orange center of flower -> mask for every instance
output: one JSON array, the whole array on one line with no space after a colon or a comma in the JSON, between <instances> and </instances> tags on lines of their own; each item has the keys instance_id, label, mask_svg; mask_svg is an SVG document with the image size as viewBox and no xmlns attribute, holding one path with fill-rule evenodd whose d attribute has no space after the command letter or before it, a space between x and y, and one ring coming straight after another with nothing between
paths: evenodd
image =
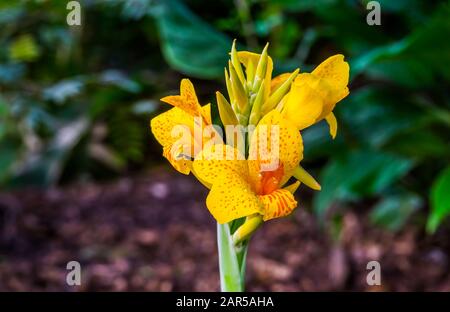
<instances>
[{"instance_id":1,"label":"orange center of flower","mask_svg":"<svg viewBox=\"0 0 450 312\"><path fill-rule=\"evenodd\" d=\"M276 170L270 171L264 171L260 173L260 180L261 186L260 191L260 195L264 195L271 194L271 193L279 188L280 184L282 178L284 173L284 169L283 164L280 163L280 164Z\"/></svg>"}]
</instances>

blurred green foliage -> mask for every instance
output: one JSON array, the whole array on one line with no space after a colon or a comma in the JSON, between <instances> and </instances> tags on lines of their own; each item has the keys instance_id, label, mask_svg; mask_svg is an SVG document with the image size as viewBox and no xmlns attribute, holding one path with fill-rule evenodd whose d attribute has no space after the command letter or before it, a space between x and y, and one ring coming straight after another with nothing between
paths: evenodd
<instances>
[{"instance_id":1,"label":"blurred green foliage","mask_svg":"<svg viewBox=\"0 0 450 312\"><path fill-rule=\"evenodd\" d=\"M370 218L376 224L395 231L400 229L419 208L429 207L428 221L420 220L433 233L450 213L450 103L449 99L450 65L450 3L413 0L381 1L382 26L369 26L366 22L366 1L346 0L237 0L233 1L167 0L82 1L82 26L67 26L66 21L66 1L9 1L0 3L0 185L7 188L29 185L47 186L76 179L102 178L142 168L160 160L161 151L149 134L148 121L159 109L159 97L175 92L182 76L200 79L196 85L203 103L212 100L213 90L223 90L222 76L232 38L238 39L240 49L260 50L266 41L270 41L270 53L275 60L277 74L298 67L308 71L332 54L343 53L351 64L351 94L336 109L339 125L338 137L332 142L325 125L320 124L304 131L305 151L305 167L318 169L323 190L315 195L312 208L320 220L340 220L339 215L351 202L374 203Z\"/></svg>"}]
</instances>

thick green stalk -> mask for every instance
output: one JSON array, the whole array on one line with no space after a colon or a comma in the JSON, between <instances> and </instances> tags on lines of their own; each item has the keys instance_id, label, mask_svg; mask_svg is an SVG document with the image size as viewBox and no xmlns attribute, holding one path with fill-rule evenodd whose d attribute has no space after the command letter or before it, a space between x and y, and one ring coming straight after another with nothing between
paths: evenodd
<instances>
[{"instance_id":1,"label":"thick green stalk","mask_svg":"<svg viewBox=\"0 0 450 312\"><path fill-rule=\"evenodd\" d=\"M247 248L247 244L242 244L236 247L233 242L229 224L221 224L217 223L217 237L218 247L219 263L220 275L221 291L226 292L240 292L244 291L245 277L245 271Z\"/></svg>"}]
</instances>

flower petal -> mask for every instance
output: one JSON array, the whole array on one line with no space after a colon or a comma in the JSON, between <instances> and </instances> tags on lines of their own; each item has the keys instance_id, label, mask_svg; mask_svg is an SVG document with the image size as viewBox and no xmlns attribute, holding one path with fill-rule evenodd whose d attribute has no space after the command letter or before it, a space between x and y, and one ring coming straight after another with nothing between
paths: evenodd
<instances>
[{"instance_id":1,"label":"flower petal","mask_svg":"<svg viewBox=\"0 0 450 312\"><path fill-rule=\"evenodd\" d=\"M286 103L284 104L282 112L284 117L288 119L301 130L314 124L320 116L324 108L323 98L315 87L311 87L304 78L311 74L300 74L293 83L289 94Z\"/></svg>"},{"instance_id":2,"label":"flower petal","mask_svg":"<svg viewBox=\"0 0 450 312\"><path fill-rule=\"evenodd\" d=\"M320 191L321 190L321 186L320 185L311 174L308 173L303 167L299 165L294 171L293 175L296 179L304 184L314 190Z\"/></svg>"},{"instance_id":3,"label":"flower petal","mask_svg":"<svg viewBox=\"0 0 450 312\"><path fill-rule=\"evenodd\" d=\"M189 159L184 158L183 156L175 155L174 154L171 147L163 147L163 155L176 170L181 173L187 175L190 173L192 165L192 161Z\"/></svg>"},{"instance_id":4,"label":"flower petal","mask_svg":"<svg viewBox=\"0 0 450 312\"><path fill-rule=\"evenodd\" d=\"M298 75L294 82L287 102L284 106L284 114L287 116L302 129L311 125L323 119L332 112L337 102L346 97L350 93L347 86L349 78L349 67L348 63L344 61L344 56L339 54L331 57L323 62L311 73L305 73Z\"/></svg>"},{"instance_id":5,"label":"flower petal","mask_svg":"<svg viewBox=\"0 0 450 312\"><path fill-rule=\"evenodd\" d=\"M253 185L257 185L261 178L260 171L272 171L277 169L282 164L284 172L280 185L282 185L292 176L293 172L303 157L303 146L302 139L298 130L290 121L286 119L277 111L273 110L262 118L251 137L249 151L249 159L248 163L250 179Z\"/></svg>"},{"instance_id":6,"label":"flower petal","mask_svg":"<svg viewBox=\"0 0 450 312\"><path fill-rule=\"evenodd\" d=\"M325 79L332 88L336 90L341 90L347 87L349 79L349 67L348 63L344 61L344 57L341 53L328 58L313 70L312 74L318 77Z\"/></svg>"},{"instance_id":7,"label":"flower petal","mask_svg":"<svg viewBox=\"0 0 450 312\"><path fill-rule=\"evenodd\" d=\"M198 101L193 84L189 79L182 79L180 86L180 95L172 96L168 96L161 99L161 101L165 102L179 108L184 111L188 114L192 116L203 116L208 121L208 116L203 114L204 112Z\"/></svg>"},{"instance_id":8,"label":"flower petal","mask_svg":"<svg viewBox=\"0 0 450 312\"><path fill-rule=\"evenodd\" d=\"M317 121L319 121L326 117L334 109L335 105L349 94L348 86L349 76L349 67L348 63L344 61L344 56L340 54L330 57L320 64L310 75L320 80L321 81L319 91L324 99L325 106L321 115Z\"/></svg>"},{"instance_id":9,"label":"flower petal","mask_svg":"<svg viewBox=\"0 0 450 312\"><path fill-rule=\"evenodd\" d=\"M153 134L159 143L164 146L168 146L173 144L178 138L174 138L172 135L172 131L176 126L183 125L189 127L193 132L194 122L193 117L178 107L175 107L153 118L150 123L151 130Z\"/></svg>"},{"instance_id":10,"label":"flower petal","mask_svg":"<svg viewBox=\"0 0 450 312\"><path fill-rule=\"evenodd\" d=\"M195 142L193 135L196 132L202 133L201 127L205 125L201 118L199 117L200 122L183 110L177 107L175 107L153 118L150 123L151 130L157 140L163 147L163 156L168 159L168 160L176 170L184 174L189 174L191 166L191 162L190 158L194 158L196 151L193 144L201 144L201 142ZM205 105L202 110L208 113L209 111L209 105ZM206 137L200 137L204 141L211 139Z\"/></svg>"},{"instance_id":11,"label":"flower petal","mask_svg":"<svg viewBox=\"0 0 450 312\"><path fill-rule=\"evenodd\" d=\"M240 51L236 54L238 54L239 61L246 67L248 67L250 63L252 63L254 68L256 69L260 56L260 54L255 53L247 51ZM270 57L269 56L270 62L272 61Z\"/></svg>"},{"instance_id":12,"label":"flower petal","mask_svg":"<svg viewBox=\"0 0 450 312\"><path fill-rule=\"evenodd\" d=\"M182 110L176 107L175 107L153 118L150 123L151 130L157 140L163 147L163 155L178 172L185 174L189 174L191 166L191 161L188 159L181 156L184 146L187 153L187 157L191 156L193 140L192 135L192 128L194 125L194 118ZM179 126L186 127L186 132L181 133L183 136L172 136L172 130Z\"/></svg>"},{"instance_id":13,"label":"flower petal","mask_svg":"<svg viewBox=\"0 0 450 312\"><path fill-rule=\"evenodd\" d=\"M337 124L337 120L333 112L331 112L325 117L327 122L329 125L330 130L330 134L333 139L335 138L337 133L337 129L338 125Z\"/></svg>"},{"instance_id":14,"label":"flower petal","mask_svg":"<svg viewBox=\"0 0 450 312\"><path fill-rule=\"evenodd\" d=\"M283 188L283 189L287 190L293 194L294 194L296 190L297 190L301 183L300 181L297 181L293 183Z\"/></svg>"},{"instance_id":15,"label":"flower petal","mask_svg":"<svg viewBox=\"0 0 450 312\"><path fill-rule=\"evenodd\" d=\"M257 196L252 190L247 181L239 174L233 171L222 172L218 176L217 174L210 192L206 200L206 204L210 212L217 221L221 224L226 223L239 218L251 215L256 213L261 214L264 212L260 201Z\"/></svg>"},{"instance_id":16,"label":"flower petal","mask_svg":"<svg viewBox=\"0 0 450 312\"><path fill-rule=\"evenodd\" d=\"M242 154L236 149L228 145L222 144L216 144L214 145L206 146L196 157L193 164L193 169L198 177L207 184L214 184L215 180L226 173L233 172L237 174L247 181L248 175L248 169L247 162Z\"/></svg>"},{"instance_id":17,"label":"flower petal","mask_svg":"<svg viewBox=\"0 0 450 312\"><path fill-rule=\"evenodd\" d=\"M206 123L210 125L211 123L212 125L211 116L211 107L210 103L207 104L201 107L202 111L202 115L205 119Z\"/></svg>"},{"instance_id":18,"label":"flower petal","mask_svg":"<svg viewBox=\"0 0 450 312\"><path fill-rule=\"evenodd\" d=\"M275 218L283 217L289 215L297 206L297 202L294 197L292 193L287 190L283 189L279 189L267 195L258 196L264 207L264 211L263 220L266 221Z\"/></svg>"}]
</instances>

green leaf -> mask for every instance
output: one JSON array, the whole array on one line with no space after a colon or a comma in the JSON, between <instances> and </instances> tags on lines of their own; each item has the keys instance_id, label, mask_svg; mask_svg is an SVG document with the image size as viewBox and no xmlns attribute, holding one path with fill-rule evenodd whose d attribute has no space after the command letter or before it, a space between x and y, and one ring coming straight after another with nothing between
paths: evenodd
<instances>
[{"instance_id":1,"label":"green leaf","mask_svg":"<svg viewBox=\"0 0 450 312\"><path fill-rule=\"evenodd\" d=\"M406 174L413 164L411 160L401 158L395 155L376 151L366 150L360 150L348 153L341 158L337 158L333 160L327 165L322 174L320 181L322 189L314 199L313 204L315 213L321 218L325 217L327 210L334 201L345 201L358 199L364 196L372 196L380 193L390 187L393 183Z\"/></svg>"},{"instance_id":2,"label":"green leaf","mask_svg":"<svg viewBox=\"0 0 450 312\"><path fill-rule=\"evenodd\" d=\"M323 33L342 50L350 52L349 56L363 53L383 44L390 39L388 31L380 31L380 27L374 27L367 25L366 16L368 11L361 7L359 3L355 1L329 1L329 5L319 5L314 8L315 15L319 18L321 27L328 29L328 31ZM351 72L352 74L353 70L351 65Z\"/></svg>"},{"instance_id":3,"label":"green leaf","mask_svg":"<svg viewBox=\"0 0 450 312\"><path fill-rule=\"evenodd\" d=\"M450 213L450 166L444 169L432 185L430 197L430 202L432 211L428 218L427 227L427 231L431 233L435 232L438 227L442 222Z\"/></svg>"},{"instance_id":4,"label":"green leaf","mask_svg":"<svg viewBox=\"0 0 450 312\"><path fill-rule=\"evenodd\" d=\"M172 0L162 2L162 8L158 14L155 14L160 34L163 54L168 63L175 69L194 77L209 79L220 77L223 75L223 69L226 65L227 57L227 51L229 51L231 46L231 40L195 15L181 2Z\"/></svg>"},{"instance_id":5,"label":"green leaf","mask_svg":"<svg viewBox=\"0 0 450 312\"><path fill-rule=\"evenodd\" d=\"M329 133L329 128L328 124L324 121L317 124L302 130L302 137L304 144L304 157L305 161L338 154L340 150L341 151L346 149L345 143L342 136L339 129L338 134L335 140L331 140Z\"/></svg>"},{"instance_id":6,"label":"green leaf","mask_svg":"<svg viewBox=\"0 0 450 312\"><path fill-rule=\"evenodd\" d=\"M371 222L377 225L385 228L391 231L397 231L401 229L412 214L414 212L419 208L422 203L421 199L417 196L410 194L401 194L403 195L390 196L381 200L380 202L375 205L370 215Z\"/></svg>"},{"instance_id":7,"label":"green leaf","mask_svg":"<svg viewBox=\"0 0 450 312\"><path fill-rule=\"evenodd\" d=\"M431 157L435 157L437 159L446 159L450 158L450 149L448 148L449 142L445 140L442 134L429 127L422 127L411 131L400 134L391 140L392 142L385 146L385 150L393 152L400 155L403 155L409 158L418 160L429 161Z\"/></svg>"},{"instance_id":8,"label":"green leaf","mask_svg":"<svg viewBox=\"0 0 450 312\"><path fill-rule=\"evenodd\" d=\"M388 44L372 50L356 58L351 61L352 75L354 76L364 71L370 76L377 79L381 78L393 81L405 86L412 87L422 87L425 85L431 85L436 82L438 77L442 77L448 80L450 79L450 67L444 65L450 63L450 42L447 38L447 34L450 33L450 21L448 17L450 13L450 6L448 3L437 7L436 12L425 24L418 28L408 36L396 42Z\"/></svg>"},{"instance_id":9,"label":"green leaf","mask_svg":"<svg viewBox=\"0 0 450 312\"><path fill-rule=\"evenodd\" d=\"M399 133L420 125L426 116L423 111L414 106L408 95L402 95L399 100L399 92L397 88L393 90L386 87L380 88L370 87L366 87L353 92L346 101L337 105L338 119L345 124L341 127L353 137L358 139L361 144L368 145L372 147L379 147L383 145Z\"/></svg>"}]
</instances>

